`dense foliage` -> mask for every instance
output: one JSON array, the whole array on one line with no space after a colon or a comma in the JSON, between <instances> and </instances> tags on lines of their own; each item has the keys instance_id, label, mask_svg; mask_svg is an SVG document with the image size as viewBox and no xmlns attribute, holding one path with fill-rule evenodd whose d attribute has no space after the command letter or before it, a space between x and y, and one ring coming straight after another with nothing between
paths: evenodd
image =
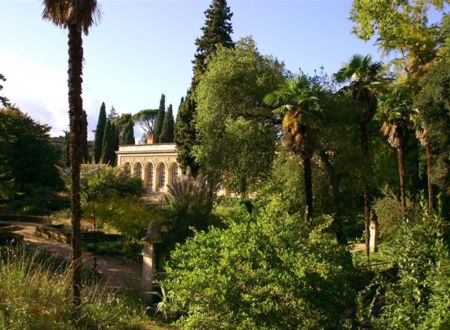
<instances>
[{"instance_id":1,"label":"dense foliage","mask_svg":"<svg viewBox=\"0 0 450 330\"><path fill-rule=\"evenodd\" d=\"M450 263L449 250L444 240L445 221L438 215L428 216L424 211L418 219L409 217L399 228L394 238L386 244L385 252L394 264L397 273L392 277L377 276L366 291L376 291L374 301L365 310L365 315L361 315L362 321L378 329L447 329L450 325ZM371 308L378 303L377 313Z\"/></svg>"},{"instance_id":2,"label":"dense foliage","mask_svg":"<svg viewBox=\"0 0 450 330\"><path fill-rule=\"evenodd\" d=\"M225 220L230 226L226 229L212 229L207 233L200 233L175 250L167 270L167 278L161 282L166 294L164 303L168 313L179 317L179 323L183 328L194 329L258 329L299 328L303 329L338 328L344 324L344 308L352 304L354 293L349 284L349 272L351 268L348 251L337 245L326 231L329 221L318 221L313 227L297 220L298 216L289 213L282 199L274 196L272 200L256 218L252 218L246 211L229 213L231 217L238 214L238 218Z\"/></svg>"},{"instance_id":3,"label":"dense foliage","mask_svg":"<svg viewBox=\"0 0 450 330\"><path fill-rule=\"evenodd\" d=\"M0 200L22 192L28 193L37 188L60 189L62 184L56 166L59 160L58 151L50 141L49 131L50 127L38 123L32 120L28 115L13 107L7 107L0 110Z\"/></svg>"},{"instance_id":4,"label":"dense foliage","mask_svg":"<svg viewBox=\"0 0 450 330\"><path fill-rule=\"evenodd\" d=\"M194 95L196 87L207 68L208 62L215 54L218 45L228 48L232 48L234 44L231 37L233 30L231 22L232 14L226 0L213 0L210 6L205 12L206 20L202 29L203 33L201 37L196 39L195 43L197 47L195 55L193 72L194 74L191 85L184 100L179 109L176 124L176 134L175 141L177 145L178 153L178 161L185 173L189 168L195 175L200 167L193 154L193 147L198 144L196 128L196 120L197 106Z\"/></svg>"},{"instance_id":5,"label":"dense foliage","mask_svg":"<svg viewBox=\"0 0 450 330\"><path fill-rule=\"evenodd\" d=\"M197 161L211 180L216 183L224 178L228 186L242 192L246 192L247 186L264 177L270 167L275 151L276 131L271 121L273 111L263 103L264 96L275 88L281 83L284 66L273 58L261 55L252 39L243 39L237 43L235 48L218 47L217 54L208 64L208 69L201 79L196 92L197 109L196 124L199 144L193 149Z\"/></svg>"}]
</instances>

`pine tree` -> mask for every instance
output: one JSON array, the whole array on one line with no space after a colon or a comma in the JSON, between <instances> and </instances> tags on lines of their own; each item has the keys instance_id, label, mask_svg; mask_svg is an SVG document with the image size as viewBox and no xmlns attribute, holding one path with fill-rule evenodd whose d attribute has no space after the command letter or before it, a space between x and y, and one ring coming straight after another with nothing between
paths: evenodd
<instances>
[{"instance_id":1,"label":"pine tree","mask_svg":"<svg viewBox=\"0 0 450 330\"><path fill-rule=\"evenodd\" d=\"M231 38L233 31L231 22L232 14L226 0L213 0L213 2L205 12L206 19L205 24L202 28L203 34L201 38L197 38L195 42L197 48L194 61L194 77L193 79L194 87L196 86L200 77L206 70L208 57L214 56L218 44L228 47L233 47L234 44Z\"/></svg>"},{"instance_id":2,"label":"pine tree","mask_svg":"<svg viewBox=\"0 0 450 330\"><path fill-rule=\"evenodd\" d=\"M99 163L101 159L103 150L103 142L106 123L106 116L105 103L103 102L101 106L99 116L95 133L94 152L94 159L95 163Z\"/></svg>"},{"instance_id":3,"label":"pine tree","mask_svg":"<svg viewBox=\"0 0 450 330\"><path fill-rule=\"evenodd\" d=\"M160 103L158 111L153 138L153 142L156 143L160 142L159 141L159 137L161 133L163 125L165 114L165 96L163 93L161 96Z\"/></svg>"},{"instance_id":4,"label":"pine tree","mask_svg":"<svg viewBox=\"0 0 450 330\"><path fill-rule=\"evenodd\" d=\"M115 106L112 106L108 115L108 120L113 121L119 116L117 112L114 107Z\"/></svg>"},{"instance_id":5,"label":"pine tree","mask_svg":"<svg viewBox=\"0 0 450 330\"><path fill-rule=\"evenodd\" d=\"M161 133L159 138L159 142L162 143L166 143L175 141L174 140L174 123L172 105L170 104L165 115L164 121Z\"/></svg>"},{"instance_id":6,"label":"pine tree","mask_svg":"<svg viewBox=\"0 0 450 330\"><path fill-rule=\"evenodd\" d=\"M130 120L125 128L122 144L128 145L133 144L135 144L134 128L134 124L132 120Z\"/></svg>"},{"instance_id":7,"label":"pine tree","mask_svg":"<svg viewBox=\"0 0 450 330\"><path fill-rule=\"evenodd\" d=\"M204 26L202 27L203 35L194 42L197 47L195 55L193 72L194 74L191 86L178 112L176 127L176 134L175 141L177 145L178 153L178 161L185 172L189 166L194 176L197 172L200 166L196 163L192 153L192 149L194 145L198 144L194 120L196 112L196 103L192 95L201 78L201 75L206 71L208 58L214 55L219 44L225 47L235 47L231 37L233 30L231 22L232 14L226 0L213 0L210 6L205 12L206 20Z\"/></svg>"}]
</instances>

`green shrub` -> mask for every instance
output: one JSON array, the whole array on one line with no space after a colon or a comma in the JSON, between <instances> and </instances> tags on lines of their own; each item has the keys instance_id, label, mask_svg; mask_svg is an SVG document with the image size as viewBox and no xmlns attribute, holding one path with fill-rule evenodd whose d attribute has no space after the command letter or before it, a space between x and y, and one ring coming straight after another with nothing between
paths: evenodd
<instances>
[{"instance_id":1,"label":"green shrub","mask_svg":"<svg viewBox=\"0 0 450 330\"><path fill-rule=\"evenodd\" d=\"M376 329L450 329L450 262L448 248L444 242L444 222L442 218L436 215L428 216L424 210L421 218L412 222L407 220L398 228L398 233L391 241L383 243L388 247L384 251L396 266L397 274L393 279L380 276L376 277L368 290L377 290L373 303L359 314L361 319ZM377 303L382 305L378 316L372 308Z\"/></svg>"},{"instance_id":2,"label":"green shrub","mask_svg":"<svg viewBox=\"0 0 450 330\"><path fill-rule=\"evenodd\" d=\"M172 254L167 269L167 277L161 282L166 294L163 303L167 315L179 318L178 322L183 328L194 329L300 329L340 328L344 322L343 310L347 306L352 305L354 294L348 280L351 265L348 262L348 251L334 243L333 235L326 232L330 223L329 219L325 221L315 220L318 224L311 227L299 219L299 214L288 214L289 206L279 197L274 197L255 219L241 211L229 213L231 217L240 217L228 220L229 227L225 229L212 228L208 233L200 232L178 247Z\"/></svg>"},{"instance_id":3,"label":"green shrub","mask_svg":"<svg viewBox=\"0 0 450 330\"><path fill-rule=\"evenodd\" d=\"M387 237L394 233L402 224L404 219L401 209L401 203L393 191L386 185L382 190L383 196L379 198L374 202L372 206L376 213L378 217L380 232L383 237ZM407 198L407 203L406 216L411 220L416 218L418 211L414 209L411 202Z\"/></svg>"},{"instance_id":4,"label":"green shrub","mask_svg":"<svg viewBox=\"0 0 450 330\"><path fill-rule=\"evenodd\" d=\"M83 302L81 306L81 317L77 323L72 322L72 301L70 297L70 274L68 269L60 268L54 271L54 265L51 265L37 254L30 254L27 250L20 248L2 248L0 252L0 310L0 329L20 330L33 329L131 329L143 329L146 321L144 308L132 305L120 297L107 292L99 286L85 286L83 290Z\"/></svg>"}]
</instances>

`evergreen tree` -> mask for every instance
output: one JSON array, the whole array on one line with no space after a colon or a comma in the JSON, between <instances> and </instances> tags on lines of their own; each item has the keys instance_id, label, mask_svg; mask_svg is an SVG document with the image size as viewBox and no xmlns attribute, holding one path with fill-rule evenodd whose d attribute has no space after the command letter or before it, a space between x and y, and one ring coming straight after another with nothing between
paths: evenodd
<instances>
[{"instance_id":1,"label":"evergreen tree","mask_svg":"<svg viewBox=\"0 0 450 330\"><path fill-rule=\"evenodd\" d=\"M94 152L94 159L95 163L99 163L101 159L103 150L103 142L106 123L106 116L105 103L103 102L101 106L99 116L95 133Z\"/></svg>"},{"instance_id":2,"label":"evergreen tree","mask_svg":"<svg viewBox=\"0 0 450 330\"><path fill-rule=\"evenodd\" d=\"M81 143L82 161L85 163L89 163L89 159L88 138L88 127L87 114L85 110L83 110L82 115L82 123L81 127L82 131L82 139Z\"/></svg>"},{"instance_id":3,"label":"evergreen tree","mask_svg":"<svg viewBox=\"0 0 450 330\"><path fill-rule=\"evenodd\" d=\"M165 115L164 121L161 133L159 137L159 141L160 143L164 143L173 142L174 140L174 123L172 105L170 104Z\"/></svg>"},{"instance_id":4,"label":"evergreen tree","mask_svg":"<svg viewBox=\"0 0 450 330\"><path fill-rule=\"evenodd\" d=\"M108 120L113 121L119 116L117 112L114 107L115 106L112 106L108 115Z\"/></svg>"},{"instance_id":5,"label":"evergreen tree","mask_svg":"<svg viewBox=\"0 0 450 330\"><path fill-rule=\"evenodd\" d=\"M193 93L200 80L202 74L206 71L208 58L214 55L219 44L225 47L235 47L230 35L233 31L231 22L232 14L226 0L214 0L205 12L206 20L204 26L202 27L203 35L194 42L197 47L195 55L193 72L194 74L191 86L178 112L176 127L176 134L175 141L177 145L178 153L178 161L185 172L189 166L194 176L198 170L199 166L196 162L192 154L193 145L198 144L194 119L196 112L196 103L193 97Z\"/></svg>"},{"instance_id":6,"label":"evergreen tree","mask_svg":"<svg viewBox=\"0 0 450 330\"><path fill-rule=\"evenodd\" d=\"M161 134L162 129L165 115L165 96L163 93L161 96L160 103L157 116L154 133L153 138L154 143L158 143L159 141L159 137Z\"/></svg>"},{"instance_id":7,"label":"evergreen tree","mask_svg":"<svg viewBox=\"0 0 450 330\"><path fill-rule=\"evenodd\" d=\"M213 0L213 2L205 12L206 19L205 24L202 28L203 34L201 38L197 38L195 42L197 48L194 61L194 75L193 82L195 87L197 84L201 75L206 71L208 57L215 55L217 43L226 47L233 47L234 44L231 38L231 35L233 31L231 22L232 14L226 0Z\"/></svg>"},{"instance_id":8,"label":"evergreen tree","mask_svg":"<svg viewBox=\"0 0 450 330\"><path fill-rule=\"evenodd\" d=\"M196 104L191 90L189 90L186 97L180 105L177 116L175 141L177 145L177 161L185 174L189 167L193 175L196 175L199 169L199 166L192 153L192 149L197 140L194 118L196 110Z\"/></svg>"},{"instance_id":9,"label":"evergreen tree","mask_svg":"<svg viewBox=\"0 0 450 330\"><path fill-rule=\"evenodd\" d=\"M116 152L119 148L119 143L120 139L119 134L119 130L117 126L113 121L111 124L111 135L112 147L110 151L110 163L111 167L116 165L117 157Z\"/></svg>"},{"instance_id":10,"label":"evergreen tree","mask_svg":"<svg viewBox=\"0 0 450 330\"><path fill-rule=\"evenodd\" d=\"M114 159L115 138L115 128L109 119L106 123L105 132L104 130L103 148L101 162L105 164L113 165Z\"/></svg>"},{"instance_id":11,"label":"evergreen tree","mask_svg":"<svg viewBox=\"0 0 450 330\"><path fill-rule=\"evenodd\" d=\"M130 120L125 128L124 134L123 137L122 144L128 145L133 144L135 144L134 128L134 124L132 120Z\"/></svg>"}]
</instances>

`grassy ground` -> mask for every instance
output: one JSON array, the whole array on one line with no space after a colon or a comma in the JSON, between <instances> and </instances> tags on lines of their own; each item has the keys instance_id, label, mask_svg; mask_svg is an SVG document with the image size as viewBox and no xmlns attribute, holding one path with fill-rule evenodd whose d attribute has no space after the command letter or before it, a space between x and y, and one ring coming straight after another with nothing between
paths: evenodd
<instances>
[{"instance_id":1,"label":"grassy ground","mask_svg":"<svg viewBox=\"0 0 450 330\"><path fill-rule=\"evenodd\" d=\"M8 247L0 248L0 310L0 329L141 329L158 329L147 315L145 306L137 301L109 292L103 287L95 283L95 279L88 273L84 273L83 303L81 309L81 318L76 322L72 320L72 306L70 298L70 268L54 259L46 257L39 253L28 250L22 246L14 247Z\"/></svg>"}]
</instances>

